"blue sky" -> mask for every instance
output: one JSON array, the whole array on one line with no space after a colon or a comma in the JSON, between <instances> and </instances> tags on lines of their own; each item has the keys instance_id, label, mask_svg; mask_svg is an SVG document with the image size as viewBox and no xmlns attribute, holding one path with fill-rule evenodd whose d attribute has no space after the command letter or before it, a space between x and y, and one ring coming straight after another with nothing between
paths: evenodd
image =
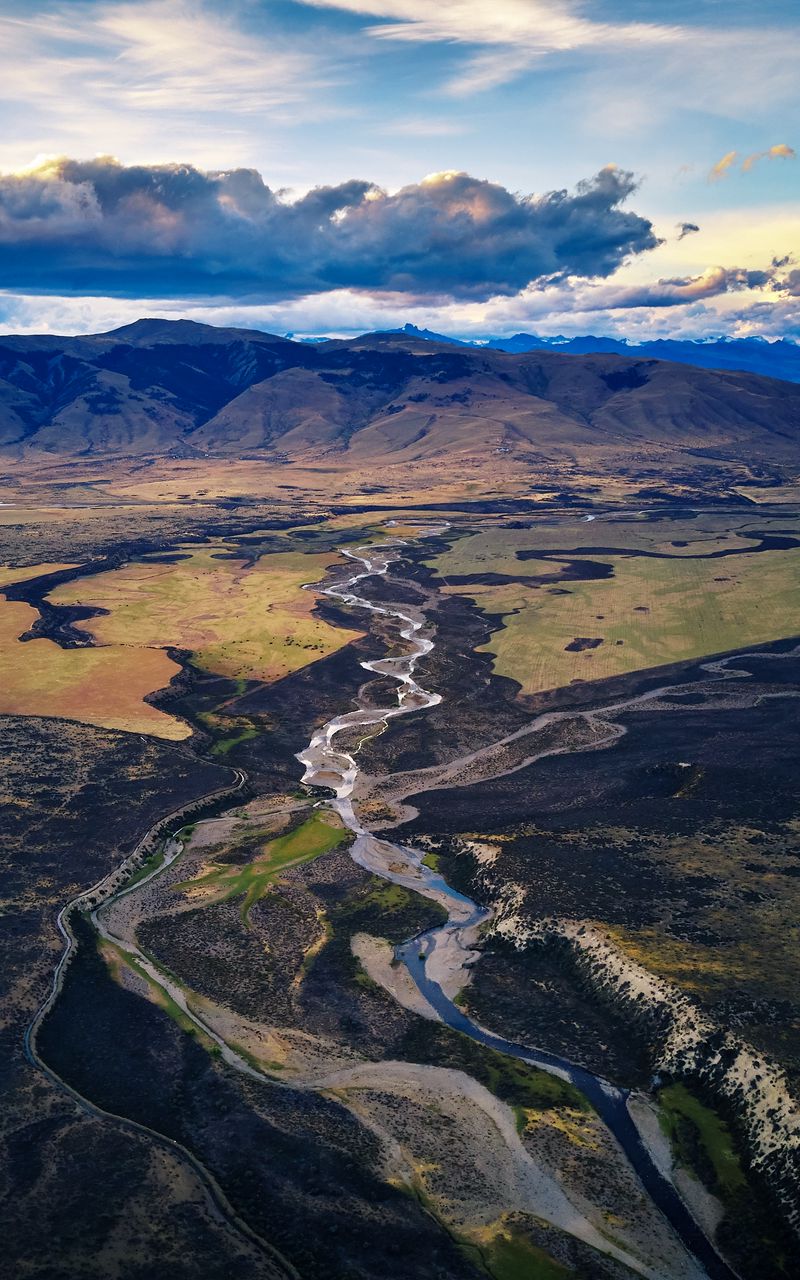
<instances>
[{"instance_id":1,"label":"blue sky","mask_svg":"<svg viewBox=\"0 0 800 1280\"><path fill-rule=\"evenodd\" d=\"M86 330L123 322L145 311L300 332L347 332L411 321L452 332L611 332L629 336L735 334L800 335L800 218L798 5L791 0L630 0L241 0L223 5L187 0L0 1L0 281L0 325L6 329ZM258 171L264 190L227 175L238 169ZM98 156L115 157L115 166L65 165L54 156L88 163ZM183 166L184 179L166 181L164 166ZM309 203L309 191L332 188L330 199Z\"/></svg>"}]
</instances>

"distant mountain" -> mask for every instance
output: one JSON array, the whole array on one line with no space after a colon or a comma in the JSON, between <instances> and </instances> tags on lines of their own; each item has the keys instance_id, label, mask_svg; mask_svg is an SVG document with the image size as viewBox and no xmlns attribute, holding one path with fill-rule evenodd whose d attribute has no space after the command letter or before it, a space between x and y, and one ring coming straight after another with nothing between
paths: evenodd
<instances>
[{"instance_id":1,"label":"distant mountain","mask_svg":"<svg viewBox=\"0 0 800 1280\"><path fill-rule=\"evenodd\" d=\"M443 335L425 328L420 328L413 324L407 323L401 327L380 332L422 339L427 341L440 342L453 345L464 346L489 345L455 337Z\"/></svg>"},{"instance_id":2,"label":"distant mountain","mask_svg":"<svg viewBox=\"0 0 800 1280\"><path fill-rule=\"evenodd\" d=\"M46 453L60 457L201 456L262 456L282 463L325 456L351 467L428 462L439 468L466 456L474 461L506 455L524 471L540 472L554 461L572 468L591 456L608 468L630 467L653 476L673 456L796 469L800 426L800 387L746 373L713 371L626 354L574 355L558 349L521 353L435 341L410 332L367 334L356 339L309 345L253 330L215 328L186 321L143 320L108 333L71 338L0 337L0 449L7 457Z\"/></svg>"},{"instance_id":3,"label":"distant mountain","mask_svg":"<svg viewBox=\"0 0 800 1280\"><path fill-rule=\"evenodd\" d=\"M793 382L800 382L800 345L789 340L768 341L759 337L740 339L725 338L702 341L660 339L638 344L629 343L624 339L591 335L568 338L563 336L545 337L527 333L518 333L509 337L495 337L465 344L522 355L535 350L554 350L569 354L613 354L663 360L705 368L739 370ZM407 324L403 329L389 332L407 332L428 340L451 342L456 345L465 345L464 339L448 338Z\"/></svg>"}]
</instances>

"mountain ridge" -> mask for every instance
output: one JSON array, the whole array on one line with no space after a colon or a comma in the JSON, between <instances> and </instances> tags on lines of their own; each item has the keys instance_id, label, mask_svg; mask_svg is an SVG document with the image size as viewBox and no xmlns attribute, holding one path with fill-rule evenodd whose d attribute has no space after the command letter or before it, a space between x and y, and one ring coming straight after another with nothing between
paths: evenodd
<instances>
[{"instance_id":1,"label":"mountain ridge","mask_svg":"<svg viewBox=\"0 0 800 1280\"><path fill-rule=\"evenodd\" d=\"M800 344L783 338L771 342L763 337L735 338L722 337L703 340L657 338L640 343L631 343L626 339L600 335L557 336L549 337L523 332L507 336L472 340L437 333L408 324L388 332L456 345L505 351L516 354L526 354L536 350L551 350L569 354L615 354L657 359L711 369L751 372L785 381L800 382Z\"/></svg>"},{"instance_id":2,"label":"mountain ridge","mask_svg":"<svg viewBox=\"0 0 800 1280\"><path fill-rule=\"evenodd\" d=\"M310 345L262 332L146 318L108 333L58 339L53 336L0 338L0 455L24 457L34 452L64 458L162 456L272 457L282 462L331 457L352 466L481 459L510 454L522 470L555 460L574 461L587 451L619 466L670 454L705 456L727 463L745 458L763 467L797 467L800 386L747 373L713 371L624 353L576 355L559 350L520 353L434 341L411 333L380 333Z\"/></svg>"}]
</instances>

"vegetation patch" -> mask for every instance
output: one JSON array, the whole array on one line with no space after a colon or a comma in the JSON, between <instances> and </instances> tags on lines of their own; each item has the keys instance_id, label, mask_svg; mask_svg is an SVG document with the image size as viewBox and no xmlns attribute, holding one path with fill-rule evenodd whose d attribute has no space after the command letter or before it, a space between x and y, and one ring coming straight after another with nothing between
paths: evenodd
<instances>
[{"instance_id":1,"label":"vegetation patch","mask_svg":"<svg viewBox=\"0 0 800 1280\"><path fill-rule=\"evenodd\" d=\"M135 649L116 644L101 648L62 649L57 643L44 637L23 642L18 638L30 629L38 614L26 603L0 599L0 666L4 672L0 696L0 713L62 718L109 729L149 734L168 740L180 740L191 735L189 726L146 702L144 698L167 686L181 668L160 649Z\"/></svg>"},{"instance_id":2,"label":"vegetation patch","mask_svg":"<svg viewBox=\"0 0 800 1280\"><path fill-rule=\"evenodd\" d=\"M501 616L502 624L478 650L493 653L495 673L517 680L524 695L561 687L577 680L595 680L782 639L796 634L800 596L800 548L753 551L753 543L725 530L675 548L675 536L663 551L667 522L653 522L648 540L636 525L607 528L604 535L617 545L604 547L594 522L590 546L585 524L582 542L574 539L575 553L565 550L575 529L495 530L458 541L451 550L430 562L445 582L445 592L470 596L486 614ZM556 545L552 558L535 559L537 551L544 555ZM630 547L631 554L613 554L621 547ZM456 577L472 578L471 582L453 582Z\"/></svg>"},{"instance_id":3,"label":"vegetation patch","mask_svg":"<svg viewBox=\"0 0 800 1280\"><path fill-rule=\"evenodd\" d=\"M746 1186L746 1179L727 1124L709 1107L703 1103L681 1083L674 1083L660 1090L659 1095L662 1128L669 1137L678 1162L697 1174L708 1187L727 1202L738 1191Z\"/></svg>"},{"instance_id":4,"label":"vegetation patch","mask_svg":"<svg viewBox=\"0 0 800 1280\"><path fill-rule=\"evenodd\" d=\"M316 812L301 825L288 833L268 841L254 859L244 865L219 864L211 871L195 879L177 884L176 889L192 892L201 891L208 904L231 898L243 897L241 912L243 920L247 921L250 910L254 903L264 896L281 873L290 867L313 860L332 849L349 837L349 833L342 827L337 817L328 811Z\"/></svg>"},{"instance_id":5,"label":"vegetation patch","mask_svg":"<svg viewBox=\"0 0 800 1280\"><path fill-rule=\"evenodd\" d=\"M518 1128L524 1129L528 1119L523 1114L526 1110L539 1111L564 1108L585 1113L591 1110L588 1100L569 1082L517 1059L500 1053L441 1023L417 1018L405 1036L397 1056L411 1061L422 1061L438 1066L461 1070L472 1076L516 1111Z\"/></svg>"},{"instance_id":6,"label":"vegetation patch","mask_svg":"<svg viewBox=\"0 0 800 1280\"><path fill-rule=\"evenodd\" d=\"M323 578L328 566L337 559L335 553L316 554L288 551L262 556L253 564L232 554L223 544L189 548L188 557L173 563L135 562L93 577L62 584L49 596L53 603L99 607L109 612L81 624L102 645L124 644L142 650L171 646L192 651L192 662L201 669L235 679L273 681L334 652L363 633L332 626L315 615L316 593L303 590L304 584Z\"/></svg>"},{"instance_id":7,"label":"vegetation patch","mask_svg":"<svg viewBox=\"0 0 800 1280\"><path fill-rule=\"evenodd\" d=\"M496 1236L490 1245L481 1252L487 1269L493 1280L565 1280L576 1275L575 1271L561 1263L521 1235L503 1233Z\"/></svg>"},{"instance_id":8,"label":"vegetation patch","mask_svg":"<svg viewBox=\"0 0 800 1280\"><path fill-rule=\"evenodd\" d=\"M38 577L77 567L74 563L48 563L13 568L7 565L0 565L0 588L22 582L26 582Z\"/></svg>"}]
</instances>

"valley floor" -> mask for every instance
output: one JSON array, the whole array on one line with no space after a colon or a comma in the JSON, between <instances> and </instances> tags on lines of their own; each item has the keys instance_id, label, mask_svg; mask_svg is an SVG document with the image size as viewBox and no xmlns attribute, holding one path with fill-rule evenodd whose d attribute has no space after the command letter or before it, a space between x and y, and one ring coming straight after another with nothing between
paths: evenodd
<instances>
[{"instance_id":1,"label":"valley floor","mask_svg":"<svg viewBox=\"0 0 800 1280\"><path fill-rule=\"evenodd\" d=\"M23 525L7 527L3 608L27 612L10 620L7 648L15 701L5 708L7 847L2 890L14 922L7 962L6 1214L14 1241L13 1274L136 1277L494 1277L791 1277L798 1266L800 1018L798 979L800 800L797 789L797 514L735 508L568 511L478 510L466 504L408 514L272 511L134 515L123 540L112 503L101 517L41 517L40 563L25 563ZM73 667L117 652L139 682L96 670L91 701L74 696ZM48 645L48 685L29 675Z\"/></svg>"}]
</instances>

